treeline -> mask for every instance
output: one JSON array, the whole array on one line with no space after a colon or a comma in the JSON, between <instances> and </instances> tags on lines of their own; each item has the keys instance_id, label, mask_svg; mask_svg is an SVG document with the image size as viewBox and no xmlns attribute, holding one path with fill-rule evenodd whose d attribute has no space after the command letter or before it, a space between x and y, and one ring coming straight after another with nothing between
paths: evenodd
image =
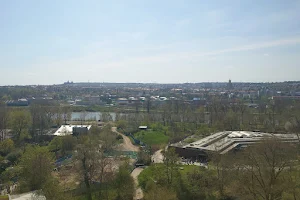
<instances>
[{"instance_id":1,"label":"treeline","mask_svg":"<svg viewBox=\"0 0 300 200\"><path fill-rule=\"evenodd\" d=\"M137 131L137 127L141 125L145 125L163 132L170 137L170 143L177 142L193 134L205 136L213 132L218 131L242 130L249 131L256 131L276 133L285 133L290 132L294 133L298 131L300 115L300 101L275 101L271 99L262 99L256 103L246 102L242 100L228 100L227 98L215 97L210 100L206 106L197 106L176 100L167 102L166 104L160 106L159 110L152 110L150 106L150 112L123 113L116 113L116 119L119 127L123 128L125 132L133 133Z\"/></svg>"},{"instance_id":2,"label":"treeline","mask_svg":"<svg viewBox=\"0 0 300 200\"><path fill-rule=\"evenodd\" d=\"M40 136L47 134L50 128L57 127L63 124L65 124L70 120L71 116L71 111L70 107L61 107L58 105L49 105L33 104L28 108L9 108L2 104L0 107L0 142L7 138L9 132L11 133L16 141L21 142L26 139L30 139L36 142L40 140Z\"/></svg>"}]
</instances>

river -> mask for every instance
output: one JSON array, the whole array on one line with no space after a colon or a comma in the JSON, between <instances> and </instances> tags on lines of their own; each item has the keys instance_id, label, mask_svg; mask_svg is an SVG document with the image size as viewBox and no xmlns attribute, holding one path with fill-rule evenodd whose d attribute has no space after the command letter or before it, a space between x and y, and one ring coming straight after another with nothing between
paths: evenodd
<instances>
[{"instance_id":1,"label":"river","mask_svg":"<svg viewBox=\"0 0 300 200\"><path fill-rule=\"evenodd\" d=\"M101 120L101 117L102 113L100 112L72 112L71 115L71 120L74 121L80 121L80 119L84 116L85 116L85 120L89 121L92 120L96 121ZM113 120L114 122L116 118L116 113L112 112L109 112Z\"/></svg>"}]
</instances>

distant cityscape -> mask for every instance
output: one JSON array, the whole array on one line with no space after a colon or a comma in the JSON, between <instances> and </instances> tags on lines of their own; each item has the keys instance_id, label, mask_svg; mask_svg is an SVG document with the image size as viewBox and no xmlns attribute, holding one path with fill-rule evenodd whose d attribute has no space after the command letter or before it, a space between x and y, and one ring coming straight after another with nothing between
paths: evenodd
<instances>
[{"instance_id":1,"label":"distant cityscape","mask_svg":"<svg viewBox=\"0 0 300 200\"><path fill-rule=\"evenodd\" d=\"M227 83L223 82L186 83L180 84L165 84L143 83L91 83L87 82L77 83L68 81L59 85L47 85L41 86L37 85L29 86L4 86L0 87L0 96L7 106L27 106L34 102L42 102L46 103L57 102L68 104L71 106L88 106L92 105L107 106L135 106L141 104L147 100L152 102L152 106L158 106L163 104L168 101L175 100L179 100L196 106L205 105L215 96L230 100L242 99L249 106L253 107L257 106L257 101L266 98L276 101L291 101L300 99L300 81L293 81L270 83L254 83L232 82L230 79ZM4 93L12 89L27 89L29 93L21 93L13 92L8 95Z\"/></svg>"}]
</instances>

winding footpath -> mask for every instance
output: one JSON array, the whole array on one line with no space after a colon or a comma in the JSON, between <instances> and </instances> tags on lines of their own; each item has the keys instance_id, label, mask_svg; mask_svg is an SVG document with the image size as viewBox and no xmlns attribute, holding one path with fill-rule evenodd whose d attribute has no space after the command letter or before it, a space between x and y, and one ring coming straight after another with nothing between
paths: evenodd
<instances>
[{"instance_id":1,"label":"winding footpath","mask_svg":"<svg viewBox=\"0 0 300 200\"><path fill-rule=\"evenodd\" d=\"M133 145L129 137L117 131L117 127L112 127L112 131L122 136L123 140L123 144L121 144L122 146L123 151L130 151L139 152L140 150L141 149L137 146ZM140 173L145 169L141 168L136 168L132 171L131 175L134 180L135 186L135 191L134 200L139 200L143 199L143 193L142 189L138 186L138 177Z\"/></svg>"},{"instance_id":2,"label":"winding footpath","mask_svg":"<svg viewBox=\"0 0 300 200\"><path fill-rule=\"evenodd\" d=\"M121 135L123 139L123 144L121 144L123 148L121 148L125 151L130 151L139 152L140 150L138 146L133 145L129 137L117 131L117 127L112 127L112 131L118 134L119 135Z\"/></svg>"},{"instance_id":3,"label":"winding footpath","mask_svg":"<svg viewBox=\"0 0 300 200\"><path fill-rule=\"evenodd\" d=\"M161 149L157 151L152 155L151 159L153 162L154 163L163 163L163 161L164 157L162 153L162 149Z\"/></svg>"}]
</instances>

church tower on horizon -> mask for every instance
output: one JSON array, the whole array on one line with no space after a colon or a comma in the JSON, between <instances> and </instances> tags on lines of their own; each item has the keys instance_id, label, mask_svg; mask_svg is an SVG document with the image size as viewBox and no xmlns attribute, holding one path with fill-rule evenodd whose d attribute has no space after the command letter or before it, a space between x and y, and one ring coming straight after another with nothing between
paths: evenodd
<instances>
[{"instance_id":1,"label":"church tower on horizon","mask_svg":"<svg viewBox=\"0 0 300 200\"><path fill-rule=\"evenodd\" d=\"M229 81L227 85L227 87L229 90L233 89L233 85L231 79L229 79Z\"/></svg>"}]
</instances>

